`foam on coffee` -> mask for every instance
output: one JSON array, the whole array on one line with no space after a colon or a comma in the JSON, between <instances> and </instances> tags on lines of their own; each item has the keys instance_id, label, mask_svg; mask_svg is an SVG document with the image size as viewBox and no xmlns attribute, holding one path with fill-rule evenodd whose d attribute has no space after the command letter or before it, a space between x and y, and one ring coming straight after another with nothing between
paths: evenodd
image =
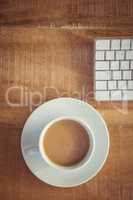
<instances>
[{"instance_id":1,"label":"foam on coffee","mask_svg":"<svg viewBox=\"0 0 133 200\"><path fill-rule=\"evenodd\" d=\"M65 119L54 123L54 124L49 127L43 139L43 147L49 159L56 164L63 166L70 166L74 165L78 163L84 158L88 151L89 150L90 142L88 134L84 127L74 120Z\"/></svg>"}]
</instances>

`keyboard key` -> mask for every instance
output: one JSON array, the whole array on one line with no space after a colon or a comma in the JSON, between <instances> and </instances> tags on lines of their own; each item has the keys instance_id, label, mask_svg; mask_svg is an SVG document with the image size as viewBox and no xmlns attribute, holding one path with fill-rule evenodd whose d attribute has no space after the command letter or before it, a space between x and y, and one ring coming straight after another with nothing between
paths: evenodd
<instances>
[{"instance_id":1,"label":"keyboard key","mask_svg":"<svg viewBox=\"0 0 133 200\"><path fill-rule=\"evenodd\" d=\"M105 51L96 51L96 60L104 60L104 57Z\"/></svg>"},{"instance_id":2,"label":"keyboard key","mask_svg":"<svg viewBox=\"0 0 133 200\"><path fill-rule=\"evenodd\" d=\"M131 78L131 71L123 71L123 79L126 80L130 80Z\"/></svg>"},{"instance_id":3,"label":"keyboard key","mask_svg":"<svg viewBox=\"0 0 133 200\"><path fill-rule=\"evenodd\" d=\"M96 100L103 101L109 100L110 99L109 96L109 91L96 91L96 97L95 95Z\"/></svg>"},{"instance_id":4,"label":"keyboard key","mask_svg":"<svg viewBox=\"0 0 133 200\"><path fill-rule=\"evenodd\" d=\"M117 89L116 81L108 81L108 89L111 90Z\"/></svg>"},{"instance_id":5,"label":"keyboard key","mask_svg":"<svg viewBox=\"0 0 133 200\"><path fill-rule=\"evenodd\" d=\"M122 99L122 95L121 91L117 91L119 90L115 91L111 91L111 100L121 100Z\"/></svg>"},{"instance_id":6,"label":"keyboard key","mask_svg":"<svg viewBox=\"0 0 133 200\"><path fill-rule=\"evenodd\" d=\"M96 61L96 70L109 70L109 61Z\"/></svg>"},{"instance_id":7,"label":"keyboard key","mask_svg":"<svg viewBox=\"0 0 133 200\"><path fill-rule=\"evenodd\" d=\"M96 71L96 80L109 80L111 75L110 72L111 71Z\"/></svg>"},{"instance_id":8,"label":"keyboard key","mask_svg":"<svg viewBox=\"0 0 133 200\"><path fill-rule=\"evenodd\" d=\"M113 71L113 75L112 73L113 77L113 80L121 80L121 71Z\"/></svg>"},{"instance_id":9,"label":"keyboard key","mask_svg":"<svg viewBox=\"0 0 133 200\"><path fill-rule=\"evenodd\" d=\"M114 50L120 50L120 40L118 39L116 40L111 40L111 49Z\"/></svg>"},{"instance_id":10,"label":"keyboard key","mask_svg":"<svg viewBox=\"0 0 133 200\"><path fill-rule=\"evenodd\" d=\"M133 50L129 50L131 51L126 51L126 59L133 60Z\"/></svg>"},{"instance_id":11,"label":"keyboard key","mask_svg":"<svg viewBox=\"0 0 133 200\"><path fill-rule=\"evenodd\" d=\"M118 81L118 89L122 90L127 89L127 82L125 81Z\"/></svg>"},{"instance_id":12,"label":"keyboard key","mask_svg":"<svg viewBox=\"0 0 133 200\"><path fill-rule=\"evenodd\" d=\"M116 60L123 60L124 58L124 51L116 51Z\"/></svg>"},{"instance_id":13,"label":"keyboard key","mask_svg":"<svg viewBox=\"0 0 133 200\"><path fill-rule=\"evenodd\" d=\"M119 61L111 61L111 70L119 70Z\"/></svg>"},{"instance_id":14,"label":"keyboard key","mask_svg":"<svg viewBox=\"0 0 133 200\"><path fill-rule=\"evenodd\" d=\"M124 70L128 70L129 68L129 61L121 61L120 64L120 69Z\"/></svg>"},{"instance_id":15,"label":"keyboard key","mask_svg":"<svg viewBox=\"0 0 133 200\"><path fill-rule=\"evenodd\" d=\"M130 40L128 39L123 39L121 42L121 49L129 50L130 48Z\"/></svg>"},{"instance_id":16,"label":"keyboard key","mask_svg":"<svg viewBox=\"0 0 133 200\"><path fill-rule=\"evenodd\" d=\"M110 46L110 40L97 40L96 43L96 50L109 50Z\"/></svg>"},{"instance_id":17,"label":"keyboard key","mask_svg":"<svg viewBox=\"0 0 133 200\"><path fill-rule=\"evenodd\" d=\"M133 51L133 38L131 41L131 48Z\"/></svg>"},{"instance_id":18,"label":"keyboard key","mask_svg":"<svg viewBox=\"0 0 133 200\"><path fill-rule=\"evenodd\" d=\"M114 60L114 51L106 51L106 55L105 53L106 57L106 60Z\"/></svg>"},{"instance_id":19,"label":"keyboard key","mask_svg":"<svg viewBox=\"0 0 133 200\"><path fill-rule=\"evenodd\" d=\"M107 90L107 81L96 81L96 90Z\"/></svg>"},{"instance_id":20,"label":"keyboard key","mask_svg":"<svg viewBox=\"0 0 133 200\"><path fill-rule=\"evenodd\" d=\"M133 89L133 80L129 81L128 82L128 89Z\"/></svg>"},{"instance_id":21,"label":"keyboard key","mask_svg":"<svg viewBox=\"0 0 133 200\"><path fill-rule=\"evenodd\" d=\"M133 61L129 61L131 62L130 65L130 69L133 69Z\"/></svg>"},{"instance_id":22,"label":"keyboard key","mask_svg":"<svg viewBox=\"0 0 133 200\"><path fill-rule=\"evenodd\" d=\"M133 100L133 91L123 91L123 99L126 100Z\"/></svg>"},{"instance_id":23,"label":"keyboard key","mask_svg":"<svg viewBox=\"0 0 133 200\"><path fill-rule=\"evenodd\" d=\"M96 40L96 53L95 60L96 58L95 67L96 68L95 75L95 98L100 101L109 101L109 100L113 101L129 100L133 100L133 39L128 38L122 39L110 39Z\"/></svg>"}]
</instances>

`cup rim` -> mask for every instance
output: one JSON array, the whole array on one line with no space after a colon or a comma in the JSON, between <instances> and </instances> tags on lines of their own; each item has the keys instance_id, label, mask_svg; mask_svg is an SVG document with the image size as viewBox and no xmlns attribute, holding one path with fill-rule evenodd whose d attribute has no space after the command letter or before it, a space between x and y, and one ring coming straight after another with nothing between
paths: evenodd
<instances>
[{"instance_id":1,"label":"cup rim","mask_svg":"<svg viewBox=\"0 0 133 200\"><path fill-rule=\"evenodd\" d=\"M39 149L41 156L46 163L52 167L56 169L69 170L76 170L82 167L88 163L90 161L94 151L95 145L95 143L93 133L87 122L83 121L83 120L76 117L62 116L64 117L58 117L52 120L46 125L44 127L41 132L39 139ZM87 152L83 158L82 160L75 164L71 166L62 166L55 163L48 157L46 153L44 148L43 147L43 141L46 133L49 127L53 125L55 123L62 120L72 120L80 124L86 131L89 137L90 142L90 146Z\"/></svg>"}]
</instances>

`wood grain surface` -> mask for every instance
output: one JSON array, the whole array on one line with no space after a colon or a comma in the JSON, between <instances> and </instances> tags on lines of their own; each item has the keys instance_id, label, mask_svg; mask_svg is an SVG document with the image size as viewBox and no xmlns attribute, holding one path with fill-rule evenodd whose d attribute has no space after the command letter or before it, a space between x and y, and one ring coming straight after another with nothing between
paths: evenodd
<instances>
[{"instance_id":1,"label":"wood grain surface","mask_svg":"<svg viewBox=\"0 0 133 200\"><path fill-rule=\"evenodd\" d=\"M133 102L124 105L120 102L115 103L111 102L100 103L93 101L93 64L94 44L93 37L98 34L94 32L89 34L87 30L54 30L39 28L10 28L0 28L0 200L51 200L128 200L133 200ZM108 126L110 135L110 152L106 164L98 175L90 181L76 188L63 189L50 186L38 180L29 170L25 164L21 154L20 143L20 139L23 126L27 118L34 108L45 101L59 96L70 96L82 99L93 105L103 116ZM9 105L7 99L14 105ZM10 92L9 88L13 88ZM3 7L4 9L4 0Z\"/></svg>"},{"instance_id":2,"label":"wood grain surface","mask_svg":"<svg viewBox=\"0 0 133 200\"><path fill-rule=\"evenodd\" d=\"M26 92L30 95L33 95L33 100L37 103L36 101L48 99L53 98L53 92L55 97L62 96L80 96L84 93L93 90L93 86L94 44L94 40L88 36L87 31L77 30L59 30L28 28L27 29L1 28L0 33L0 58L1 62L0 71L0 76L1 90L0 98L3 103L5 96L5 91L11 86L18 87L20 88L12 89L9 94L13 93L11 101L20 102L20 92ZM24 94L23 96L24 100L25 98Z\"/></svg>"},{"instance_id":3,"label":"wood grain surface","mask_svg":"<svg viewBox=\"0 0 133 200\"><path fill-rule=\"evenodd\" d=\"M129 30L133 30L133 0L68 0L64 1L60 0L22 0L0 0L0 25L8 26L17 25L38 26L42 25L47 27L51 26L62 27L87 27L91 30L99 29L104 30L119 30L117 31L125 30L125 31Z\"/></svg>"},{"instance_id":4,"label":"wood grain surface","mask_svg":"<svg viewBox=\"0 0 133 200\"><path fill-rule=\"evenodd\" d=\"M110 136L110 152L109 156L105 165L99 174L94 178L90 181L78 187L68 189L64 189L52 187L40 181L34 176L31 173L26 166L22 157L20 147L20 139L23 126L25 121L30 113L29 108L19 108L1 107L0 110L0 178L0 198L4 200L29 200L27 199L36 200L36 199L40 200L44 199L51 200L61 199L66 200L70 199L75 200L113 200L132 200L133 198L133 153L133 109L129 109L127 114L123 114L123 115L112 106L108 106L95 104L95 106L103 116L108 125Z\"/></svg>"}]
</instances>

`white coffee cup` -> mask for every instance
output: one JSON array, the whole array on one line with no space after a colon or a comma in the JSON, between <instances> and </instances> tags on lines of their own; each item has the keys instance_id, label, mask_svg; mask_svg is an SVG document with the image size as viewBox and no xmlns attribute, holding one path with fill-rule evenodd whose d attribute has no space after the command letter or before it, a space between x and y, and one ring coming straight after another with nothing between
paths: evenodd
<instances>
[{"instance_id":1,"label":"white coffee cup","mask_svg":"<svg viewBox=\"0 0 133 200\"><path fill-rule=\"evenodd\" d=\"M95 145L93 133L92 131L86 122L78 118L74 117L61 117L57 118L48 123L42 130L39 139L39 149L41 156L46 163L52 167L59 170L76 170L82 167L88 163L90 161L94 151L95 147ZM88 151L83 159L78 163L74 165L70 166L62 166L55 163L51 160L50 160L45 151L44 144L43 146L43 142L45 139L45 135L47 132L48 128L49 128L55 123L60 121L62 120L72 120L80 124L86 131L88 133L90 144Z\"/></svg>"}]
</instances>

